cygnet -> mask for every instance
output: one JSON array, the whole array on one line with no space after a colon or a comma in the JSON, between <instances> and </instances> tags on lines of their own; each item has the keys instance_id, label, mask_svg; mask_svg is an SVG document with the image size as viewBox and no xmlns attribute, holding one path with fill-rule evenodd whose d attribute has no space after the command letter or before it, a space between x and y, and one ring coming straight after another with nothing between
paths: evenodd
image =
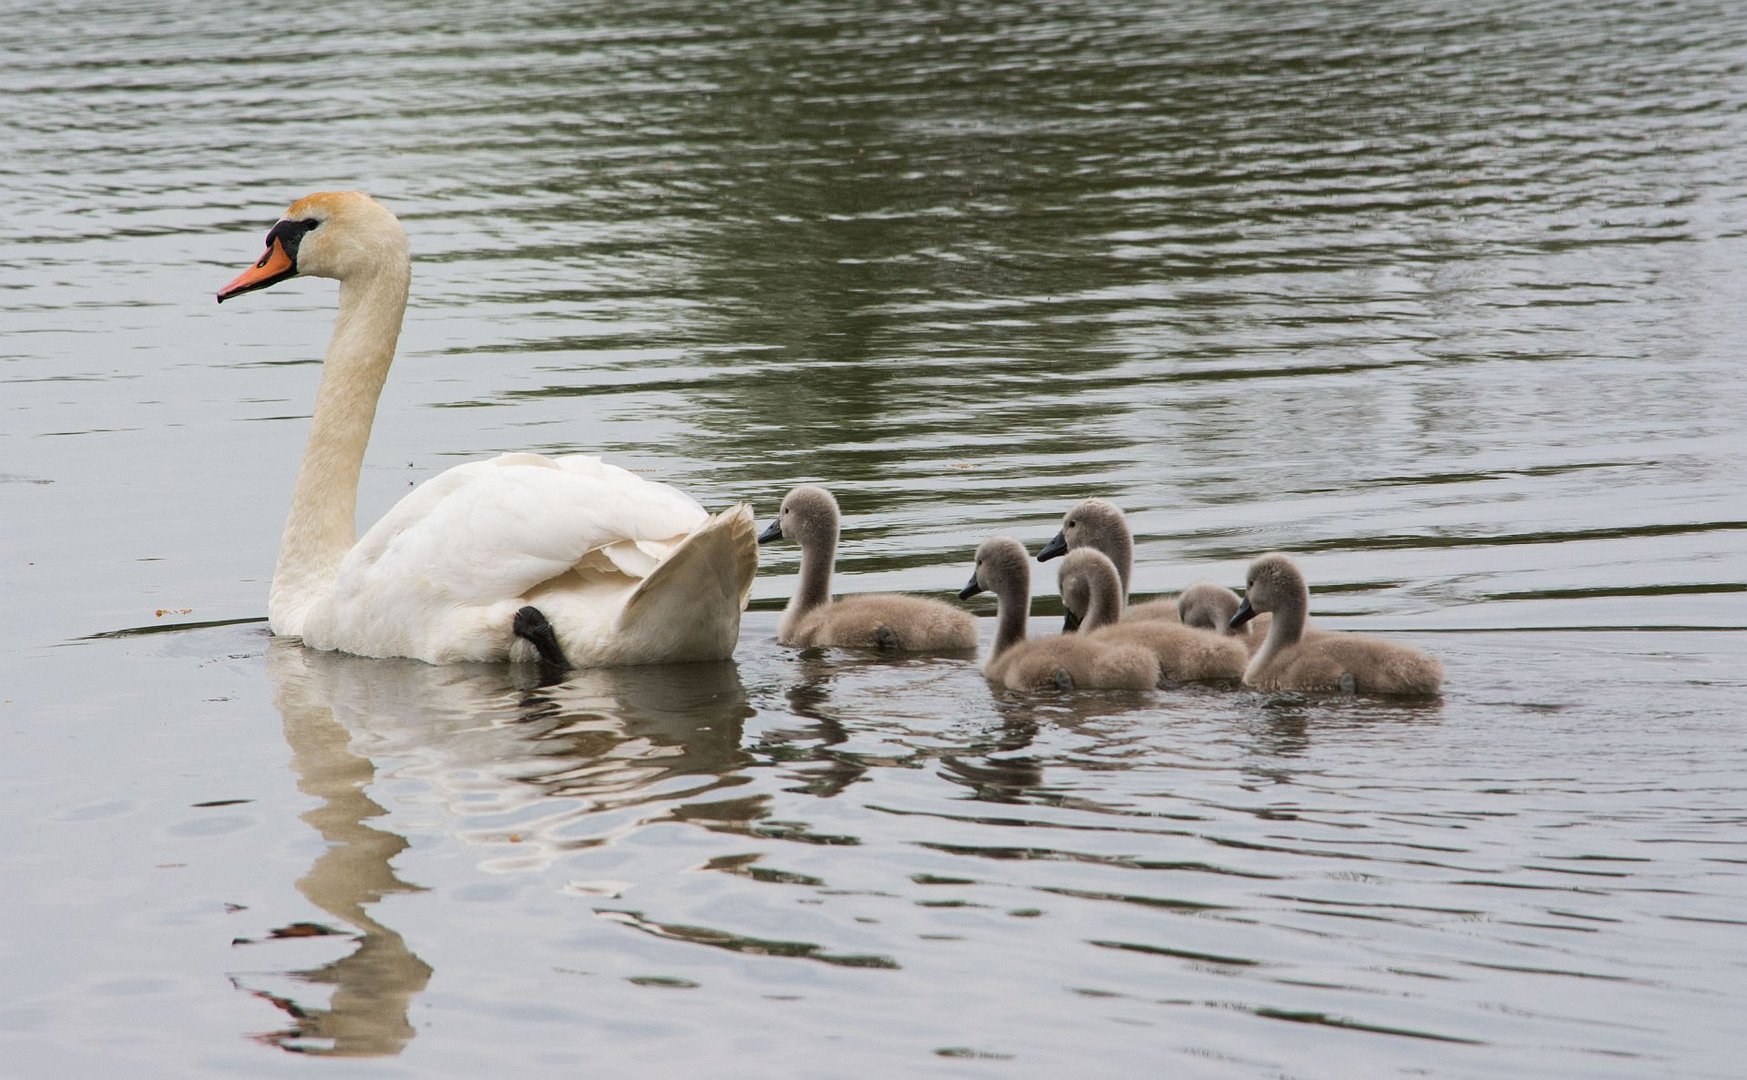
<instances>
[{"instance_id":1,"label":"cygnet","mask_svg":"<svg viewBox=\"0 0 1747 1080\"><path fill-rule=\"evenodd\" d=\"M1434 695L1441 689L1445 669L1437 659L1416 648L1368 635L1323 630L1307 636L1308 588L1299 569L1288 555L1273 552L1256 559L1248 569L1246 596L1230 622L1237 627L1261 612L1275 616L1266 639L1245 670L1244 683L1263 690L1315 692L1322 691L1388 695Z\"/></svg>"},{"instance_id":2,"label":"cygnet","mask_svg":"<svg viewBox=\"0 0 1747 1080\"><path fill-rule=\"evenodd\" d=\"M1075 634L1027 640L1026 631L1030 600L1030 573L1027 552L1015 539L999 537L986 540L976 552L976 565L969 582L959 594L965 600L985 590L996 593L998 608L997 633L983 673L991 680L1015 690L1068 689L1147 689L1158 685L1158 663L1149 651L1129 644L1094 642L1087 635ZM1063 565L1062 574L1071 582L1082 565L1079 561ZM1114 595L1119 606L1120 592Z\"/></svg>"},{"instance_id":3,"label":"cygnet","mask_svg":"<svg viewBox=\"0 0 1747 1080\"><path fill-rule=\"evenodd\" d=\"M1241 678L1250 655L1241 640L1208 630L1159 620L1117 621L1121 611L1119 584L1115 568L1108 558L1088 547L1070 552L1063 564L1061 595L1071 621L1078 621L1081 632L1092 642L1136 645L1148 649L1155 657L1163 681L1235 681ZM1069 566L1077 562L1082 564L1070 577Z\"/></svg>"},{"instance_id":4,"label":"cygnet","mask_svg":"<svg viewBox=\"0 0 1747 1080\"><path fill-rule=\"evenodd\" d=\"M1116 567L1120 580L1121 595L1126 603L1133 564L1133 538L1124 514L1118 507L1103 498L1084 499L1064 514L1060 531L1038 552L1037 561L1044 562L1084 547L1095 549L1106 555ZM1163 596L1124 608L1124 620L1159 620L1173 623L1180 621L1175 597Z\"/></svg>"},{"instance_id":5,"label":"cygnet","mask_svg":"<svg viewBox=\"0 0 1747 1080\"><path fill-rule=\"evenodd\" d=\"M777 518L758 538L761 544L785 538L799 542L802 554L798 585L779 624L778 641L787 645L877 648L897 652L973 652L977 646L976 620L971 613L942 601L899 594L856 594L832 601L830 588L841 515L835 497L823 487L806 485L794 488L784 498Z\"/></svg>"},{"instance_id":6,"label":"cygnet","mask_svg":"<svg viewBox=\"0 0 1747 1080\"><path fill-rule=\"evenodd\" d=\"M1185 625L1230 636L1243 643L1248 653L1253 654L1265 639L1272 615L1259 615L1241 626L1233 627L1230 621L1241 605L1241 598L1229 588L1210 581L1198 581L1186 587L1177 595L1176 602L1180 621Z\"/></svg>"}]
</instances>

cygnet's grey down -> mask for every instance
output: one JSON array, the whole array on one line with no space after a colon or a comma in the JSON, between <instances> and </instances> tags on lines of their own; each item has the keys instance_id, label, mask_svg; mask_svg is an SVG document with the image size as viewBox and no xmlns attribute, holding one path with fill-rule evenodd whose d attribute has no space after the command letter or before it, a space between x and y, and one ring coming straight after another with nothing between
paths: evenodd
<instances>
[{"instance_id":1,"label":"cygnet's grey down","mask_svg":"<svg viewBox=\"0 0 1747 1080\"><path fill-rule=\"evenodd\" d=\"M978 643L976 621L971 613L942 601L899 594L856 594L832 601L830 586L839 534L840 512L833 494L821 487L806 485L794 488L785 496L776 519L758 538L761 544L785 538L799 542L802 554L798 585L779 624L778 641L787 645L878 648L898 652L974 652Z\"/></svg>"},{"instance_id":2,"label":"cygnet's grey down","mask_svg":"<svg viewBox=\"0 0 1747 1080\"><path fill-rule=\"evenodd\" d=\"M1248 650L1239 639L1209 630L1158 620L1118 621L1122 608L1118 573L1109 559L1093 548L1081 548L1069 553L1062 567L1061 594L1064 607L1087 640L1099 643L1115 642L1145 647L1156 657L1160 679L1170 682L1191 681L1235 681L1241 678L1249 658ZM1233 593L1233 612L1239 606ZM1071 576L1068 567L1079 564Z\"/></svg>"},{"instance_id":3,"label":"cygnet's grey down","mask_svg":"<svg viewBox=\"0 0 1747 1080\"><path fill-rule=\"evenodd\" d=\"M1374 636L1324 630L1305 636L1309 592L1302 574L1291 558L1278 552L1261 556L1249 566L1245 598L1231 621L1239 626L1260 612L1274 615L1267 638L1246 669L1244 683L1263 690L1316 692L1323 691L1388 695L1431 695L1439 692L1445 674L1440 661L1418 649Z\"/></svg>"},{"instance_id":4,"label":"cygnet's grey down","mask_svg":"<svg viewBox=\"0 0 1747 1080\"><path fill-rule=\"evenodd\" d=\"M1064 514L1060 531L1038 552L1037 561L1044 562L1085 546L1100 551L1108 557L1117 569L1122 597L1125 603L1128 596L1133 563L1133 538L1124 514L1118 507L1103 498L1084 499ZM1163 596L1124 608L1124 620L1160 620L1168 622L1180 622L1176 597Z\"/></svg>"},{"instance_id":5,"label":"cygnet's grey down","mask_svg":"<svg viewBox=\"0 0 1747 1080\"><path fill-rule=\"evenodd\" d=\"M996 594L998 607L997 634L983 672L990 679L1014 690L1068 689L1148 689L1157 685L1158 663L1150 651L1127 644L1094 642L1087 635L1073 634L1027 640L1026 631L1030 601L1030 562L1024 547L1009 537L987 539L976 552L976 565L969 582L959 594L962 600L987 590ZM1061 574L1071 582L1081 563L1064 563ZM1114 593L1119 606L1121 594Z\"/></svg>"},{"instance_id":6,"label":"cygnet's grey down","mask_svg":"<svg viewBox=\"0 0 1747 1080\"><path fill-rule=\"evenodd\" d=\"M1177 595L1176 602L1180 621L1185 625L1232 637L1243 643L1248 653L1253 655L1265 639L1272 615L1259 615L1243 625L1232 627L1231 621L1241 604L1241 598L1231 589L1210 581L1198 581L1186 587Z\"/></svg>"}]
</instances>

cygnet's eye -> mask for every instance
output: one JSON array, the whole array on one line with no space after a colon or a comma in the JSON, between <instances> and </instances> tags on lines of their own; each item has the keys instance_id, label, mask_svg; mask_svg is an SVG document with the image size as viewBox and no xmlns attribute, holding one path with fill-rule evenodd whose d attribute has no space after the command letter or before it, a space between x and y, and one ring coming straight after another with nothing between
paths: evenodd
<instances>
[{"instance_id":1,"label":"cygnet's eye","mask_svg":"<svg viewBox=\"0 0 1747 1080\"><path fill-rule=\"evenodd\" d=\"M1071 519L1067 522L1067 528L1072 528L1076 527L1077 523L1075 520Z\"/></svg>"}]
</instances>

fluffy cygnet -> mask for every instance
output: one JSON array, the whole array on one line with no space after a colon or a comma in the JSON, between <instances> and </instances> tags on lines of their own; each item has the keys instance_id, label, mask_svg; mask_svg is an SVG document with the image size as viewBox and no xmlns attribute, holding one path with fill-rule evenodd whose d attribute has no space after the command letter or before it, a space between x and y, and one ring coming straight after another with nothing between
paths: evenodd
<instances>
[{"instance_id":1,"label":"fluffy cygnet","mask_svg":"<svg viewBox=\"0 0 1747 1080\"><path fill-rule=\"evenodd\" d=\"M1160 678L1167 681L1239 680L1242 676L1250 654L1240 640L1209 630L1159 620L1117 621L1121 611L1119 585L1114 565L1105 556L1087 547L1070 552L1063 564L1061 591L1064 606L1090 642L1136 645L1151 651L1157 663ZM1075 574L1070 575L1070 566L1078 563Z\"/></svg>"},{"instance_id":2,"label":"fluffy cygnet","mask_svg":"<svg viewBox=\"0 0 1747 1080\"><path fill-rule=\"evenodd\" d=\"M983 673L990 679L1014 690L1064 689L1148 689L1157 685L1158 662L1149 651L1128 644L1095 642L1086 635L1076 634L1026 640L1030 598L1029 558L1023 546L1011 538L999 537L986 540L976 552L976 568L959 597L967 599L983 591L995 592L998 605L997 634ZM1063 564L1062 575L1071 581L1081 563ZM1119 609L1120 595L1112 567L1111 595Z\"/></svg>"},{"instance_id":3,"label":"fluffy cygnet","mask_svg":"<svg viewBox=\"0 0 1747 1080\"><path fill-rule=\"evenodd\" d=\"M1232 637L1243 643L1248 653L1253 654L1265 639L1272 615L1259 615L1243 625L1233 627L1231 621L1241 604L1241 598L1230 589L1210 581L1199 581L1188 586L1177 595L1176 602L1180 621L1185 625Z\"/></svg>"},{"instance_id":4,"label":"fluffy cygnet","mask_svg":"<svg viewBox=\"0 0 1747 1080\"><path fill-rule=\"evenodd\" d=\"M777 519L758 537L760 544L786 538L800 543L802 556L798 587L785 609L778 631L779 643L800 646L866 647L905 652L941 652L974 651L977 646L976 620L971 613L937 600L898 594L857 594L832 601L830 589L841 516L836 500L827 489L811 485L793 488L783 500Z\"/></svg>"},{"instance_id":5,"label":"fluffy cygnet","mask_svg":"<svg viewBox=\"0 0 1747 1080\"><path fill-rule=\"evenodd\" d=\"M1444 674L1441 662L1421 650L1374 636L1322 630L1307 636L1305 630L1309 593L1301 572L1287 555L1272 552L1255 560L1248 569L1246 595L1231 623L1239 626L1259 613L1272 613L1274 618L1265 642L1250 662L1243 678L1246 684L1265 690L1306 691L1343 691L1349 693L1405 695L1431 695L1439 692Z\"/></svg>"},{"instance_id":6,"label":"fluffy cygnet","mask_svg":"<svg viewBox=\"0 0 1747 1080\"><path fill-rule=\"evenodd\" d=\"M1100 551L1112 561L1119 575L1121 595L1126 604L1133 563L1133 538L1124 514L1117 506L1101 498L1088 498L1077 504L1064 514L1060 530L1037 554L1038 561L1043 562L1085 547ZM1176 599L1168 595L1124 608L1123 620L1180 622Z\"/></svg>"}]
</instances>

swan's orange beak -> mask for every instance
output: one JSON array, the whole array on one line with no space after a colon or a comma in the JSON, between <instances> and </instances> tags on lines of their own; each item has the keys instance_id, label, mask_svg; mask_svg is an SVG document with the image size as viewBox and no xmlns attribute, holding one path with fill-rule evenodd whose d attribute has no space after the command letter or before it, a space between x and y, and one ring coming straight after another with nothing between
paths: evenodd
<instances>
[{"instance_id":1,"label":"swan's orange beak","mask_svg":"<svg viewBox=\"0 0 1747 1080\"><path fill-rule=\"evenodd\" d=\"M296 273L295 263L284 247L283 241L277 237L271 237L265 253L257 262L219 290L216 297L219 303L240 294L269 286Z\"/></svg>"}]
</instances>

